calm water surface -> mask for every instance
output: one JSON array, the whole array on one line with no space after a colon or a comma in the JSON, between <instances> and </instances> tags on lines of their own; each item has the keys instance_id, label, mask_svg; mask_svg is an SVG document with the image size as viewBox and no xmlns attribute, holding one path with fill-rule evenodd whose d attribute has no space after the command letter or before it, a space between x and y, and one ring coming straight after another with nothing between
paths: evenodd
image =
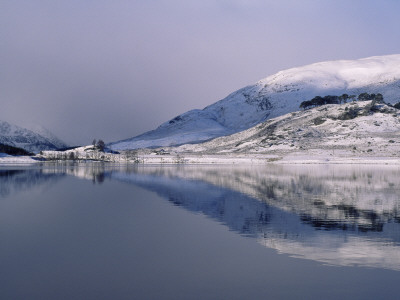
<instances>
[{"instance_id":1,"label":"calm water surface","mask_svg":"<svg viewBox=\"0 0 400 300\"><path fill-rule=\"evenodd\" d=\"M388 166L298 166L238 167L216 166L112 166L100 164L65 165L46 164L39 167L0 167L0 299L396 299L400 292L400 168Z\"/></svg>"}]
</instances>

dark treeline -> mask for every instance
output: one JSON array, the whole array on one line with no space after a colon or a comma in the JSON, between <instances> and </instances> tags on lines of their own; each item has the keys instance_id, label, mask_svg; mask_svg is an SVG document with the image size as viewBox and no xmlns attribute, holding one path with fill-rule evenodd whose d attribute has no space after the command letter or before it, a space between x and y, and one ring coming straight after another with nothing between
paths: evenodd
<instances>
[{"instance_id":1,"label":"dark treeline","mask_svg":"<svg viewBox=\"0 0 400 300\"><path fill-rule=\"evenodd\" d=\"M8 145L4 144L0 144L0 153L5 153L11 155L26 155L28 156L33 155L33 154L21 148L15 147Z\"/></svg>"},{"instance_id":2,"label":"dark treeline","mask_svg":"<svg viewBox=\"0 0 400 300\"><path fill-rule=\"evenodd\" d=\"M329 104L336 104L347 103L347 101L363 101L374 100L378 102L383 102L383 95L379 93L375 94L362 93L357 97L356 95L352 95L344 94L340 96L338 96L328 95L323 97L319 96L314 97L313 99L304 101L300 103L300 108L306 109L310 108L324 105Z\"/></svg>"}]
</instances>

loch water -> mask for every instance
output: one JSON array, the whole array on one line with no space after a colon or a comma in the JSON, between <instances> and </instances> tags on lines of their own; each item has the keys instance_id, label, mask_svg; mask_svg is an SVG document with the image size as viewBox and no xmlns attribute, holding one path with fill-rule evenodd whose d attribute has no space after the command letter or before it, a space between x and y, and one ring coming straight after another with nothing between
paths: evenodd
<instances>
[{"instance_id":1,"label":"loch water","mask_svg":"<svg viewBox=\"0 0 400 300\"><path fill-rule=\"evenodd\" d=\"M112 165L99 163L71 164L47 163L28 167L18 166L0 166L0 299L396 299L400 293L400 170L399 166L332 165L204 166L174 165L168 166Z\"/></svg>"}]
</instances>

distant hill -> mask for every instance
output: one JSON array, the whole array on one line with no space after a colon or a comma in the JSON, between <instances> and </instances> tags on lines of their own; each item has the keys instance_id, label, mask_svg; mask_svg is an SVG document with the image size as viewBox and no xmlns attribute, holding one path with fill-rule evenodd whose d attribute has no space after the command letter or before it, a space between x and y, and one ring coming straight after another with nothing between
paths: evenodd
<instances>
[{"instance_id":1,"label":"distant hill","mask_svg":"<svg viewBox=\"0 0 400 300\"><path fill-rule=\"evenodd\" d=\"M364 92L369 93L382 94L386 102L393 103L400 101L400 55L389 55L372 57L356 60L341 60L317 63L279 72L231 94L225 98L201 110L192 110L178 116L162 124L156 129L135 137L109 144L114 150L121 150L162 146L174 146L189 143L199 143L210 139L235 133L252 127L264 121L298 110L301 102L311 99L316 96L341 95L345 93L349 95L358 95Z\"/></svg>"},{"instance_id":2,"label":"distant hill","mask_svg":"<svg viewBox=\"0 0 400 300\"><path fill-rule=\"evenodd\" d=\"M14 125L4 121L0 121L0 143L6 145L21 148L29 152L38 152L42 150L55 150L62 147L66 147L68 146L53 135L47 131L44 136L31 130Z\"/></svg>"},{"instance_id":3,"label":"distant hill","mask_svg":"<svg viewBox=\"0 0 400 300\"><path fill-rule=\"evenodd\" d=\"M40 135L46 139L55 146L59 149L68 148L69 146L68 144L63 141L50 131L46 128L42 126L37 124L34 124L26 128Z\"/></svg>"}]
</instances>

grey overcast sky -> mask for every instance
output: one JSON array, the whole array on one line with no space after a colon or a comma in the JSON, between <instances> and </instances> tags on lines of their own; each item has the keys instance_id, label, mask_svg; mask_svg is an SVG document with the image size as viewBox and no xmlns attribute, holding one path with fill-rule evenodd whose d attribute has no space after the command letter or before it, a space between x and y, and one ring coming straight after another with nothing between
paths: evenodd
<instances>
[{"instance_id":1,"label":"grey overcast sky","mask_svg":"<svg viewBox=\"0 0 400 300\"><path fill-rule=\"evenodd\" d=\"M0 0L0 119L24 126L28 123L38 123L49 129L61 138L72 144L88 144L96 137L109 142L131 137L152 129L173 117L190 109L202 108L219 100L236 90L283 69L326 60L353 59L371 56L400 53L400 1L394 0L179 0L115 0L111 1L99 0Z\"/></svg>"}]
</instances>

